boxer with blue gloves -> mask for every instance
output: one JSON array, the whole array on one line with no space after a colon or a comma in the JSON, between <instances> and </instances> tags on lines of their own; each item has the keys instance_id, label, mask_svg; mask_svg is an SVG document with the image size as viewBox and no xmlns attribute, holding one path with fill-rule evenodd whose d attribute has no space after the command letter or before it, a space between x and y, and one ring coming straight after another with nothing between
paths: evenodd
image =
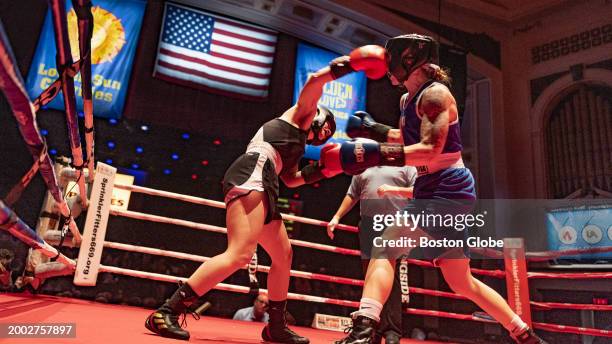
<instances>
[{"instance_id":1,"label":"boxer with blue gloves","mask_svg":"<svg viewBox=\"0 0 612 344\"><path fill-rule=\"evenodd\" d=\"M400 129L394 129L377 123L367 113L357 113L348 120L347 134L352 137L369 137L339 144L331 144L322 151L321 163L330 174L344 172L348 174L358 174L373 166L386 165L397 166L408 165L417 167L418 176L415 182L413 195L415 200L404 210L408 213L420 213L423 209L428 212L466 214L471 211L470 207L455 206L446 208L438 205L442 200L452 204L468 204L476 200L475 181L469 169L464 166L461 155L462 151L459 117L456 101L449 88L450 79L446 71L438 66L438 44L432 37L415 34L408 34L389 39L386 44L388 76L393 85L407 91L400 100ZM516 343L525 344L546 344L509 306L503 297L471 274L469 254L466 248L450 247L421 247L423 254L440 268L446 282L453 291L471 300L506 328ZM350 333L335 344L371 344L380 318L381 311L393 284L396 260L392 257L370 259L359 310L353 314L354 318ZM466 240L467 230L458 231L451 228L443 228L423 225L406 234L434 239ZM401 254L409 254L408 248Z\"/></svg>"}]
</instances>

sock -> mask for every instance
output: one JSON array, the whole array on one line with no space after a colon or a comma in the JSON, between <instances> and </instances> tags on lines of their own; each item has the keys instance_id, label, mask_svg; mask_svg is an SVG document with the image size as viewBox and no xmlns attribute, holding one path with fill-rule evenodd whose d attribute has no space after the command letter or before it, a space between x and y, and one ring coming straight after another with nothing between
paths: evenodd
<instances>
[{"instance_id":1,"label":"sock","mask_svg":"<svg viewBox=\"0 0 612 344\"><path fill-rule=\"evenodd\" d=\"M165 303L160 307L160 310L177 314L183 313L187 307L197 300L199 296L196 293L187 283L181 283L179 287L171 297L170 299L167 299Z\"/></svg>"},{"instance_id":2,"label":"sock","mask_svg":"<svg viewBox=\"0 0 612 344\"><path fill-rule=\"evenodd\" d=\"M509 323L504 325L504 326L510 333L515 335L521 333L528 328L528 326L518 315L514 315L514 316Z\"/></svg>"},{"instance_id":3,"label":"sock","mask_svg":"<svg viewBox=\"0 0 612 344\"><path fill-rule=\"evenodd\" d=\"M269 315L269 324L281 324L285 325L285 316L286 306L287 300L277 301L269 300L269 308L267 311Z\"/></svg>"},{"instance_id":4,"label":"sock","mask_svg":"<svg viewBox=\"0 0 612 344\"><path fill-rule=\"evenodd\" d=\"M359 315L365 316L376 321L376 322L380 322L380 314L382 310L383 306L381 303L373 299L367 298L362 298L360 302L360 306L358 311L356 312L358 316Z\"/></svg>"}]
</instances>

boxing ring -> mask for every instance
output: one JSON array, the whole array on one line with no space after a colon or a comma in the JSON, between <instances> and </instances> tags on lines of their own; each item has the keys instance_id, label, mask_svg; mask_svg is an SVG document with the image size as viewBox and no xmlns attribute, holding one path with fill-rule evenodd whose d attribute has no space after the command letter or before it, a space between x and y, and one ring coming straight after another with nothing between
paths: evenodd
<instances>
[{"instance_id":1,"label":"boxing ring","mask_svg":"<svg viewBox=\"0 0 612 344\"><path fill-rule=\"evenodd\" d=\"M8 207L2 206L0 223L5 223L12 218L12 225L2 227L16 237L47 256L55 256L72 271L76 265L75 261L60 254L17 218ZM108 215L124 217L145 221L178 225L192 229L223 233L227 230L222 227L128 210L110 210ZM93 302L77 301L68 301L68 305L79 304L79 318L91 316L98 317L98 309L87 310L88 307L118 307L120 316L126 315L125 321L120 321L127 326L128 320L134 318L134 330L141 335L146 332L140 324L149 311L141 308L117 306L102 306ZM103 241L103 247L108 248L200 262L207 261L208 257L172 251L108 241ZM191 321L189 329L194 332L196 338L216 341L242 341L243 339L224 337L222 328L247 325L234 325L231 321L215 319L215 331L209 332L208 320L196 322ZM116 188L162 197L221 208L225 205L216 201L137 186L121 185L117 184ZM538 330L612 338L612 331L556 324L533 322L533 327ZM185 277L168 275L134 270L100 264L99 271L128 276L167 282L186 281ZM578 310L588 310L606 312L612 311L612 305L578 304L530 301L533 311L542 312L555 309ZM581 273L555 273L527 272L527 279L612 279L612 273L603 272ZM458 320L495 323L493 321L471 314L462 314L432 310L406 308L405 313L414 315L447 318ZM359 286L363 285L363 280L295 270L291 270L292 277ZM329 304L357 308L359 302L293 293L289 293L288 298L292 300ZM360 257L360 252L356 250L298 240L291 240L292 245L339 254ZM599 248L595 250L576 250L556 252L536 252L526 254L526 260L539 260L550 259L561 255L608 251L612 248ZM410 293L450 299L466 299L462 296L449 292L411 287ZM284 219L324 227L328 222L291 215L283 214ZM489 270L472 268L472 272L477 275L504 279L508 276L501 270ZM249 293L250 287L221 283L214 288L220 290L241 293ZM18 311L11 312L10 306L0 313L3 320L16 321L23 318ZM325 341L340 337L339 333L312 330L313 336ZM431 262L408 259L409 264L430 269L436 268ZM43 297L45 305L56 302L65 303L65 299ZM501 252L489 250L479 250L480 255L499 256ZM355 232L357 228L341 224L340 230ZM258 265L256 270L265 273L269 271L268 266ZM250 340L258 340L258 331L254 331ZM25 296L13 295L14 299ZM55 313L52 318L58 320ZM265 293L265 288L259 291ZM203 330L199 331L201 325Z\"/></svg>"},{"instance_id":2,"label":"boxing ring","mask_svg":"<svg viewBox=\"0 0 612 344\"><path fill-rule=\"evenodd\" d=\"M98 173L94 177L93 126L91 99L86 103L85 113L87 160L83 161L76 122L72 78L81 67L84 81L90 79L91 75L87 76L89 52L86 44L82 42L81 62L72 63L65 35L65 13L62 1L54 0L52 8L59 47L59 62L64 66L60 78L34 102L29 101L8 44L2 31L0 49L0 84L11 104L21 132L36 162L11 194L10 200L15 201L33 176L40 171L62 215L67 219L64 225L74 235L73 245L80 246L81 236L62 194L45 145L36 125L35 112L60 90L64 91L74 166L61 171L62 176L73 178L83 195L87 195L84 168L89 167L88 182L95 184ZM170 343L174 341L156 336L145 330L143 323L150 310L143 308L102 304L83 300L26 294L1 294L0 299L0 323L63 322L76 324L77 336L73 339L35 339L42 343L103 343L121 338L122 342ZM43 256L54 259L62 268L55 271L57 276L76 273L77 261L65 256L21 220L11 208L11 202L0 201L0 228L21 241ZM213 343L258 343L261 324L235 321L205 316L201 321L189 321L188 328L192 335L192 340ZM227 233L223 227L118 208L110 208L105 216L123 217L146 222L170 224L191 229L220 233ZM511 262L541 261L574 254L612 251L612 247L595 249L529 253L509 259L503 252L491 250L475 250L477 254L506 259L506 267ZM205 262L209 257L155 248L102 240L101 247L198 262ZM115 184L114 188L155 197L161 197L218 208L226 208L223 202L133 185ZM186 276L175 276L141 271L100 264L96 271L151 280L175 283L186 280ZM533 322L532 326L537 330L612 338L612 331L549 323ZM544 312L558 309L612 312L612 305L599 305L528 301L533 312ZM523 282L536 279L611 279L612 272L568 273L525 272ZM405 313L419 316L449 318L461 321L495 323L481 316L407 307ZM295 270L291 270L290 277L363 287L363 280ZM346 256L360 257L360 250L291 239L291 245ZM289 292L287 299L357 308L359 302ZM342 337L342 333L299 327L299 333L310 338L313 343L331 342ZM447 299L466 299L456 293L412 287L410 293ZM476 275L507 280L511 277L509 271L472 268L472 272ZM325 228L328 222L283 213L283 219ZM82 9L79 18L80 40L90 37L88 17ZM214 289L238 293L250 293L251 287L220 283ZM436 269L434 265L427 261L408 259L409 264L426 269ZM337 229L354 233L359 230L355 226L339 225ZM269 272L270 266L257 265L256 270L263 273ZM29 342L33 339L10 338L10 343ZM73 2L86 9L91 3L85 0ZM417 343L403 338L402 343ZM518 290L524 297L526 291Z\"/></svg>"}]
</instances>

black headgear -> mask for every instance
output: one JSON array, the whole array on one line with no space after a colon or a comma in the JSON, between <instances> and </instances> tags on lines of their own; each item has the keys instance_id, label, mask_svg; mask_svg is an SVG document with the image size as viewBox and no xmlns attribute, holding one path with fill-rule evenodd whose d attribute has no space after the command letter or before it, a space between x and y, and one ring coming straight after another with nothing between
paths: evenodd
<instances>
[{"instance_id":1,"label":"black headgear","mask_svg":"<svg viewBox=\"0 0 612 344\"><path fill-rule=\"evenodd\" d=\"M332 112L327 108L323 106L317 106L317 113L314 118L311 125L311 130L314 138L307 140L307 144L318 146L324 144L328 139L332 137L336 129L336 125L334 116ZM329 135L323 139L319 139L319 134L323 127L326 122L329 123L330 135Z\"/></svg>"},{"instance_id":2,"label":"black headgear","mask_svg":"<svg viewBox=\"0 0 612 344\"><path fill-rule=\"evenodd\" d=\"M408 34L395 37L388 40L385 46L388 56L388 73L393 76L401 83L408 79L410 74L419 67L426 63L431 63L438 64L439 55L438 52L438 44L436 40L431 37L417 34Z\"/></svg>"}]
</instances>

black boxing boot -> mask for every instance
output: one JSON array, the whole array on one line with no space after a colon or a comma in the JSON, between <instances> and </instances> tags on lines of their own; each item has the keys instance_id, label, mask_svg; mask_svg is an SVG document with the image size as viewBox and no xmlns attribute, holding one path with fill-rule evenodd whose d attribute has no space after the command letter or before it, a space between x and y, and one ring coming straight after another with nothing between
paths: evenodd
<instances>
[{"instance_id":1,"label":"black boxing boot","mask_svg":"<svg viewBox=\"0 0 612 344\"><path fill-rule=\"evenodd\" d=\"M269 316L269 323L264 328L262 332L262 337L264 341L277 343L298 344L308 344L310 339L300 336L288 328L286 318L286 300L280 301L274 301L270 300L268 312Z\"/></svg>"},{"instance_id":2,"label":"black boxing boot","mask_svg":"<svg viewBox=\"0 0 612 344\"><path fill-rule=\"evenodd\" d=\"M547 342L542 339L537 335L534 332L531 328L526 328L526 329L519 333L520 334L513 335L513 337L516 343L521 344L548 344Z\"/></svg>"},{"instance_id":3,"label":"black boxing boot","mask_svg":"<svg viewBox=\"0 0 612 344\"><path fill-rule=\"evenodd\" d=\"M193 302L197 300L198 296L187 283L182 283L169 300L168 298L165 303L148 317L145 322L145 327L149 330L163 337L185 340L189 340L190 335L188 331L182 329L181 324L177 321L181 315L186 316L189 307Z\"/></svg>"},{"instance_id":4,"label":"black boxing boot","mask_svg":"<svg viewBox=\"0 0 612 344\"><path fill-rule=\"evenodd\" d=\"M362 315L357 315L353 320L353 325L346 329L349 331L348 336L340 340L335 342L335 344L372 344L374 339L376 328L378 325L377 321Z\"/></svg>"}]
</instances>

